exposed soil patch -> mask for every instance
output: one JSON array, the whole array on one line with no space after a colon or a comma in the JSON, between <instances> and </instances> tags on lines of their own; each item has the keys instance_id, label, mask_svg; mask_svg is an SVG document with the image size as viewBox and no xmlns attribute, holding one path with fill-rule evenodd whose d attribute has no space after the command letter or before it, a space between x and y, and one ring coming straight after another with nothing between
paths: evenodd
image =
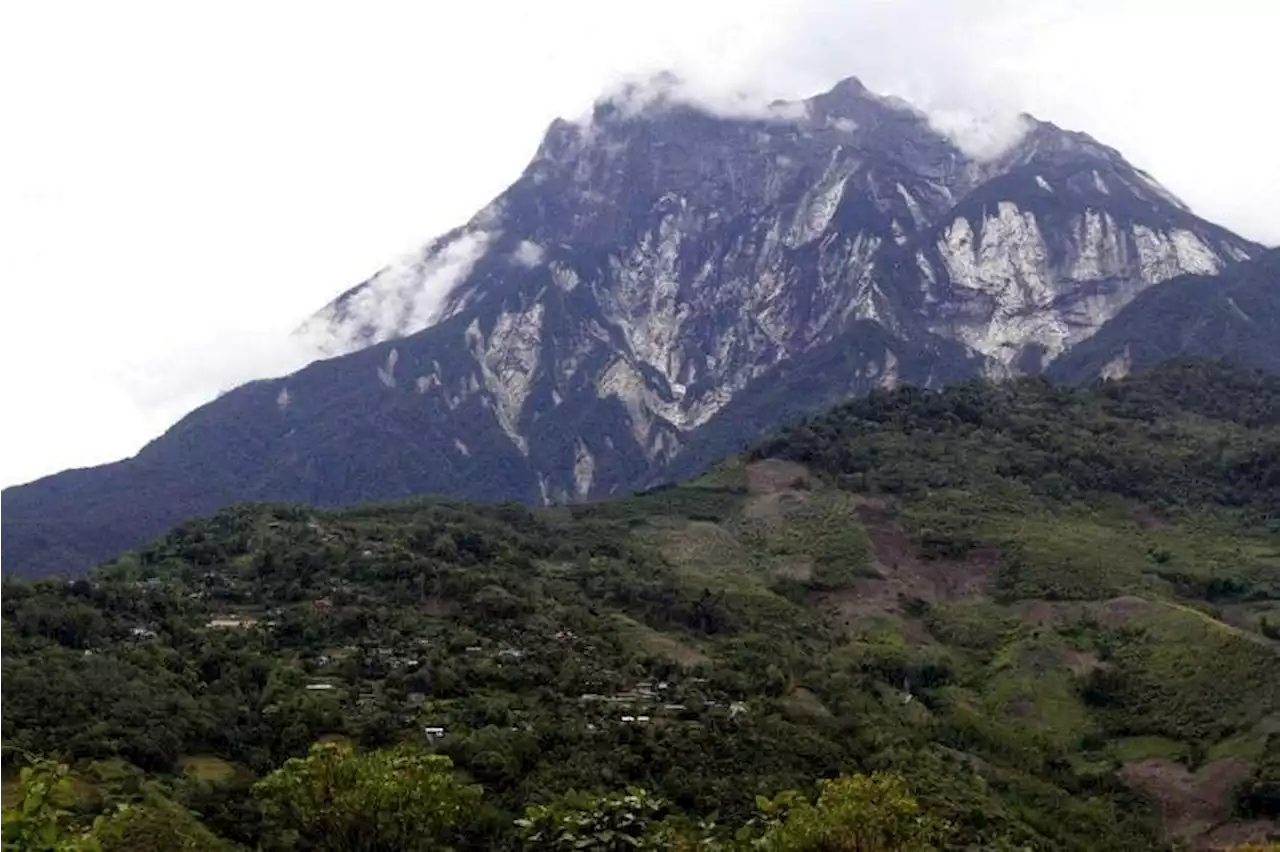
<instances>
[{"instance_id":1,"label":"exposed soil patch","mask_svg":"<svg viewBox=\"0 0 1280 852\"><path fill-rule=\"evenodd\" d=\"M815 717L828 718L832 716L831 712L823 703L816 694L803 687L796 687L786 701L787 705L798 711Z\"/></svg>"},{"instance_id":2,"label":"exposed soil patch","mask_svg":"<svg viewBox=\"0 0 1280 852\"><path fill-rule=\"evenodd\" d=\"M893 517L885 500L876 497L856 496L856 514L866 530L873 552L873 567L880 577L857 579L851 588L825 595L826 602L834 605L841 617L852 626L859 618L901 612L904 601L915 598L934 603L987 598L993 591L999 552L993 547L974 548L965 559L924 559L919 556L917 545ZM928 641L927 633L921 628L908 631L908 638Z\"/></svg>"},{"instance_id":3,"label":"exposed soil patch","mask_svg":"<svg viewBox=\"0 0 1280 852\"><path fill-rule=\"evenodd\" d=\"M997 777L1000 773L987 761L975 755L947 746L939 745L940 751L960 762L967 764L974 773L984 778L990 778Z\"/></svg>"},{"instance_id":4,"label":"exposed soil patch","mask_svg":"<svg viewBox=\"0 0 1280 852\"><path fill-rule=\"evenodd\" d=\"M813 559L800 555L783 558L779 558L774 561L774 576L791 579L803 582L808 582L812 580L814 573Z\"/></svg>"},{"instance_id":5,"label":"exposed soil patch","mask_svg":"<svg viewBox=\"0 0 1280 852\"><path fill-rule=\"evenodd\" d=\"M718 524L704 521L688 521L664 530L660 539L659 550L666 562L686 576L703 579L721 574L727 562L739 561L744 558L740 542L730 533Z\"/></svg>"},{"instance_id":6,"label":"exposed soil patch","mask_svg":"<svg viewBox=\"0 0 1280 852\"><path fill-rule=\"evenodd\" d=\"M743 510L743 515L747 518L752 520L770 522L780 521L785 515L789 508L808 502L809 492L790 490L783 490L754 496L749 498Z\"/></svg>"},{"instance_id":7,"label":"exposed soil patch","mask_svg":"<svg viewBox=\"0 0 1280 852\"><path fill-rule=\"evenodd\" d=\"M444 618L453 616L457 614L457 606L452 602L434 596L422 601L421 608L424 614L434 617Z\"/></svg>"},{"instance_id":8,"label":"exposed soil patch","mask_svg":"<svg viewBox=\"0 0 1280 852\"><path fill-rule=\"evenodd\" d=\"M886 503L881 499L864 497L859 500L857 514L866 529L873 548L876 569L888 580L898 580L904 594L933 602L949 601L990 596L993 590L999 553L996 547L976 547L963 559L920 559L917 545L890 515Z\"/></svg>"},{"instance_id":9,"label":"exposed soil patch","mask_svg":"<svg viewBox=\"0 0 1280 852\"><path fill-rule=\"evenodd\" d=\"M236 774L236 767L226 761L211 755L197 755L183 758L180 763L184 772L204 781L215 783L224 783L232 779Z\"/></svg>"},{"instance_id":10,"label":"exposed soil patch","mask_svg":"<svg viewBox=\"0 0 1280 852\"><path fill-rule=\"evenodd\" d=\"M1018 613L1022 620L1034 625L1055 627L1075 623L1087 618L1096 619L1100 624L1111 628L1120 627L1148 613L1159 604L1137 596L1122 596L1106 601L1053 601L1038 599L1023 601L1018 604Z\"/></svg>"},{"instance_id":11,"label":"exposed soil patch","mask_svg":"<svg viewBox=\"0 0 1280 852\"><path fill-rule=\"evenodd\" d=\"M1121 627L1150 612L1160 605L1141 597L1129 595L1109 599L1101 604L1092 605L1090 609L1099 622L1109 628Z\"/></svg>"},{"instance_id":12,"label":"exposed soil patch","mask_svg":"<svg viewBox=\"0 0 1280 852\"><path fill-rule=\"evenodd\" d=\"M708 661L707 657L701 652L665 634L654 633L644 637L642 644L646 651L666 657L685 667L692 667Z\"/></svg>"},{"instance_id":13,"label":"exposed soil patch","mask_svg":"<svg viewBox=\"0 0 1280 852\"><path fill-rule=\"evenodd\" d=\"M1219 614L1220 620L1232 626L1260 636L1258 629L1258 620L1260 615L1268 617L1274 622L1280 615L1280 609L1276 608L1274 602L1265 602L1231 603L1217 603L1216 608Z\"/></svg>"},{"instance_id":14,"label":"exposed soil patch","mask_svg":"<svg viewBox=\"0 0 1280 852\"><path fill-rule=\"evenodd\" d=\"M746 472L749 497L743 511L744 516L752 520L771 522L781 520L788 508L806 502L809 497L809 491L795 487L810 480L810 474L802 464L776 459L767 459L747 465Z\"/></svg>"},{"instance_id":15,"label":"exposed soil patch","mask_svg":"<svg viewBox=\"0 0 1280 852\"><path fill-rule=\"evenodd\" d=\"M1119 772L1125 781L1153 798L1158 804L1163 831L1168 838L1198 839L1195 848L1212 849L1217 841L1209 841L1215 831L1225 831L1232 814L1232 794L1237 785L1249 775L1252 766L1241 758L1225 758L1209 762L1193 773L1181 764L1162 758L1152 758L1126 764Z\"/></svg>"},{"instance_id":16,"label":"exposed soil patch","mask_svg":"<svg viewBox=\"0 0 1280 852\"><path fill-rule=\"evenodd\" d=\"M1052 626L1071 621L1078 620L1084 614L1084 607L1075 604L1074 618L1066 615L1062 610L1062 604L1039 599L1020 602L1018 606L1019 614L1022 620L1038 627Z\"/></svg>"},{"instance_id":17,"label":"exposed soil patch","mask_svg":"<svg viewBox=\"0 0 1280 852\"><path fill-rule=\"evenodd\" d=\"M1250 843L1261 844L1273 839L1280 834L1280 821L1268 820L1250 820L1228 823L1215 828L1196 842L1196 848L1204 850L1231 850Z\"/></svg>"},{"instance_id":18,"label":"exposed soil patch","mask_svg":"<svg viewBox=\"0 0 1280 852\"><path fill-rule=\"evenodd\" d=\"M621 614L615 614L618 626L628 634L631 640L644 650L656 655L663 656L685 667L692 667L708 661L708 657L697 649L668 634L662 633Z\"/></svg>"},{"instance_id":19,"label":"exposed soil patch","mask_svg":"<svg viewBox=\"0 0 1280 852\"><path fill-rule=\"evenodd\" d=\"M1076 676L1084 676L1097 669L1106 666L1095 653L1071 650L1067 652L1064 658L1064 662Z\"/></svg>"},{"instance_id":20,"label":"exposed soil patch","mask_svg":"<svg viewBox=\"0 0 1280 852\"><path fill-rule=\"evenodd\" d=\"M1158 516L1148 507L1140 505L1134 507L1132 511L1132 517L1141 529L1161 529L1168 526L1167 522Z\"/></svg>"},{"instance_id":21,"label":"exposed soil patch","mask_svg":"<svg viewBox=\"0 0 1280 852\"><path fill-rule=\"evenodd\" d=\"M795 491L797 483L808 481L811 477L807 468L799 463L778 459L765 459L746 466L748 493L754 496L789 490Z\"/></svg>"},{"instance_id":22,"label":"exposed soil patch","mask_svg":"<svg viewBox=\"0 0 1280 852\"><path fill-rule=\"evenodd\" d=\"M1223 604L1219 603L1216 608L1221 622L1243 629L1253 629L1249 619L1252 614L1252 604Z\"/></svg>"},{"instance_id":23,"label":"exposed soil patch","mask_svg":"<svg viewBox=\"0 0 1280 852\"><path fill-rule=\"evenodd\" d=\"M1005 707L1005 711L1010 717L1018 719L1030 719L1037 715L1038 709L1034 700L1027 696L1019 696L1009 701Z\"/></svg>"}]
</instances>

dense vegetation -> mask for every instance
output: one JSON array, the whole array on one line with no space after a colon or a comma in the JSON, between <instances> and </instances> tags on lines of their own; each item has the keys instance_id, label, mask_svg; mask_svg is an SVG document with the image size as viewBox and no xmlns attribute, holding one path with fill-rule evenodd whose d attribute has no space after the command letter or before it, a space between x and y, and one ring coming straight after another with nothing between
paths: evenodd
<instances>
[{"instance_id":1,"label":"dense vegetation","mask_svg":"<svg viewBox=\"0 0 1280 852\"><path fill-rule=\"evenodd\" d=\"M874 393L793 428L697 480L612 502L544 510L426 500L332 512L294 506L243 506L194 522L78 581L6 581L3 591L5 772L47 755L67 763L65 827L88 833L165 837L157 822L212 843L305 848L553 848L573 825L616 833L623 822L670 848L691 838L785 849L860 848L1159 849L1173 835L1222 844L1275 831L1280 673L1280 380L1204 362L1180 362L1123 382L1075 391L1036 380ZM333 790L357 813L372 800L454 808L414 847L388 827L384 846L325 847L298 791ZM830 833L880 823L904 828L880 845L840 846ZM435 794L377 786L387 773L417 777Z\"/></svg>"}]
</instances>

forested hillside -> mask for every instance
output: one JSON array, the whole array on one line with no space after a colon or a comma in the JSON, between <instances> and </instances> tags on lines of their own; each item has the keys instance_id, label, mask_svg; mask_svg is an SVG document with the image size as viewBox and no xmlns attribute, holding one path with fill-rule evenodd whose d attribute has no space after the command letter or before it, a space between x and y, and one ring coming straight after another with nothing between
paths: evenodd
<instances>
[{"instance_id":1,"label":"forested hillside","mask_svg":"<svg viewBox=\"0 0 1280 852\"><path fill-rule=\"evenodd\" d=\"M1280 379L1209 362L1184 361L1082 391L1035 380L876 392L791 428L697 479L619 500L541 510L429 500L327 512L301 506L242 506L195 521L77 581L4 581L3 610L6 837L86 835L101 848L498 849L639 848L1156 850L1175 842L1226 849L1280 832Z\"/></svg>"}]
</instances>

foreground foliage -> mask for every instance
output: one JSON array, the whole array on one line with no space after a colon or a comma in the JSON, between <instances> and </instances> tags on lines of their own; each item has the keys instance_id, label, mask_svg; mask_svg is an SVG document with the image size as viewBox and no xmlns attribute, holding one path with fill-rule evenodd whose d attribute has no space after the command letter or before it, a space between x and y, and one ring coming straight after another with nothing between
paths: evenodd
<instances>
[{"instance_id":1,"label":"foreground foliage","mask_svg":"<svg viewBox=\"0 0 1280 852\"><path fill-rule=\"evenodd\" d=\"M482 796L479 786L459 784L452 771L452 760L405 746L358 756L350 743L318 743L305 758L293 758L254 786L254 794L261 805L270 834L281 849L328 849L373 852L384 850L423 852L450 847L452 837L470 820Z\"/></svg>"},{"instance_id":2,"label":"foreground foliage","mask_svg":"<svg viewBox=\"0 0 1280 852\"><path fill-rule=\"evenodd\" d=\"M943 833L919 808L900 777L878 773L821 782L819 800L812 804L794 790L770 800L760 797L759 816L730 835L708 822L693 823L670 818L668 803L640 787L598 797L573 793L549 805L530 806L518 821L518 848L533 850L584 850L588 852L688 849L728 850L755 848L788 852L843 850L923 852ZM408 746L359 754L347 744L317 743L306 758L294 758L254 786L253 795L268 816L260 847L336 852L399 852L452 849L464 828L475 826L482 797L480 788L461 781L448 759ZM108 850L230 852L230 845L212 836L190 813L171 802L152 798L144 803L103 803L109 814L76 813L67 766L42 761L24 769L21 781L22 802L5 811L3 842L6 852L104 852Z\"/></svg>"},{"instance_id":3,"label":"foreground foliage","mask_svg":"<svg viewBox=\"0 0 1280 852\"><path fill-rule=\"evenodd\" d=\"M785 797L761 804L767 814L784 808L786 816L770 828L759 845L766 849L781 852L821 852L825 850L847 850L861 852L887 852L894 849L903 852L924 852L940 848L947 834L945 825L922 813L900 776L877 773L870 776L844 777L820 783L818 800L812 804L801 798L793 802Z\"/></svg>"},{"instance_id":4,"label":"foreground foliage","mask_svg":"<svg viewBox=\"0 0 1280 852\"><path fill-rule=\"evenodd\" d=\"M71 808L76 802L68 765L46 760L38 760L31 765L22 767L19 778L19 797L12 807L6 806L3 813L3 841L6 852L11 849L35 852L73 852L77 850L92 850L97 845L89 832L75 826L75 816Z\"/></svg>"}]
</instances>

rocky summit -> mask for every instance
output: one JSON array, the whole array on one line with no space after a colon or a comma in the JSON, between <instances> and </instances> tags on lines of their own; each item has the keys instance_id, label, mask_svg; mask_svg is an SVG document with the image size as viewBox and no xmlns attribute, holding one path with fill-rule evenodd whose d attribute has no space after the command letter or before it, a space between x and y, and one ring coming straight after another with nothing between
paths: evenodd
<instances>
[{"instance_id":1,"label":"rocky summit","mask_svg":"<svg viewBox=\"0 0 1280 852\"><path fill-rule=\"evenodd\" d=\"M1259 247L1197 217L1155 180L1091 138L1025 117L1023 137L988 160L971 157L906 104L874 95L851 79L811 101L775 104L756 115L725 117L682 102L660 84L600 102L588 123L556 122L521 179L468 223L375 276L322 310L299 332L329 354L348 352L456 321L452 342L442 330L429 345L469 353L461 371L446 371L436 357L407 368L400 360L413 345L389 349L380 375L455 404L479 394L514 447L530 458L539 420L558 421L557 408L616 399L623 417L616 434L582 436L569 457L535 471L542 499L581 498L626 485L598 468L634 454L651 464L669 462L734 399L772 386L781 365L875 337L848 375L823 375L833 395L904 380L930 386L962 375L1006 376L1042 370L1069 348L1090 337L1140 292L1181 274L1211 275L1258 252Z\"/></svg>"},{"instance_id":2,"label":"rocky summit","mask_svg":"<svg viewBox=\"0 0 1280 852\"><path fill-rule=\"evenodd\" d=\"M929 387L974 377L1004 378L1050 371L1077 346L1106 332L1109 350L1123 351L1126 331L1106 329L1137 299L1185 276L1210 277L1261 254L1263 248L1197 216L1149 175L1095 139L1024 115L1018 136L975 154L902 101L873 94L852 78L811 99L752 108L710 108L685 99L678 81L662 77L603 98L582 121L554 121L523 175L468 222L388 266L314 315L296 333L325 358L288 377L247 384L198 409L131 459L5 490L3 535L6 572L77 572L190 516L241 500L291 500L331 506L433 492L477 499L556 503L619 493L694 470L803 412L873 388L908 383ZM1077 379L1117 370L1111 358Z\"/></svg>"}]
</instances>

